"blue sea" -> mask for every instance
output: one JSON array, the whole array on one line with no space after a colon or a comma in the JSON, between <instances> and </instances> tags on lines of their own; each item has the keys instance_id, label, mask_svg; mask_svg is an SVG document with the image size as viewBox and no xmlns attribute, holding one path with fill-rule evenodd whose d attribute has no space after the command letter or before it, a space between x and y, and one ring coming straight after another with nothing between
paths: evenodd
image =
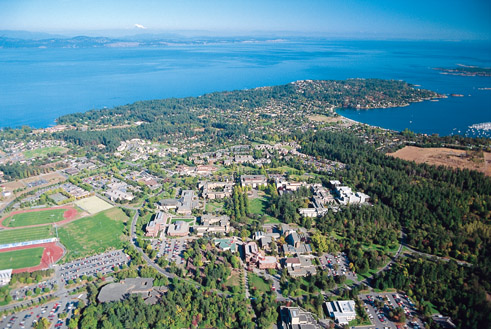
<instances>
[{"instance_id":1,"label":"blue sea","mask_svg":"<svg viewBox=\"0 0 491 329\"><path fill-rule=\"evenodd\" d=\"M64 114L127 104L135 101L171 97L197 96L208 92L242 89L281 84L303 79L326 79L371 78L398 79L444 94L463 94L465 97L451 97L435 102L416 103L404 108L365 110L338 110L340 114L358 121L390 129L401 130L406 128L421 133L446 135L480 133L470 131L468 127L473 124L491 121L491 78L444 75L432 68L439 67L453 67L459 64L491 67L491 47L490 43L456 42L334 41L322 40L289 40L281 42L227 43L200 45L170 46L159 48L118 48L44 49L30 48L0 49L0 127L28 125L35 127L45 127L55 124L55 119Z\"/></svg>"}]
</instances>

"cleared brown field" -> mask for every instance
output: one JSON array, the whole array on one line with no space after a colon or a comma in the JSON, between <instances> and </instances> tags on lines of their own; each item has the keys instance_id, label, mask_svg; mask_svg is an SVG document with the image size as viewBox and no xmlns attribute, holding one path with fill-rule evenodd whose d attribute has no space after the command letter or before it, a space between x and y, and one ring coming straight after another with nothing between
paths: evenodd
<instances>
[{"instance_id":1,"label":"cleared brown field","mask_svg":"<svg viewBox=\"0 0 491 329\"><path fill-rule=\"evenodd\" d=\"M8 182L0 185L6 191L13 191L19 189L26 188L26 189L16 193L12 193L11 197L4 198L0 203L0 210L6 205L17 197L27 193L30 191L50 185L63 182L67 179L63 175L58 172L53 172L51 173L43 174L36 176L31 177L24 179ZM36 181L42 179L47 180L47 183L38 186L27 188L28 183Z\"/></svg>"},{"instance_id":2,"label":"cleared brown field","mask_svg":"<svg viewBox=\"0 0 491 329\"><path fill-rule=\"evenodd\" d=\"M65 181L66 179L64 176L57 172L53 172L51 173L43 174L19 180L8 182L1 185L7 190L13 190L26 187L28 183L36 181L42 179L46 180L48 183L32 188L28 188L25 192L41 187L61 182Z\"/></svg>"},{"instance_id":3,"label":"cleared brown field","mask_svg":"<svg viewBox=\"0 0 491 329\"><path fill-rule=\"evenodd\" d=\"M320 122L331 123L335 123L339 122L343 120L343 117L338 116L334 117L330 117L323 115L311 115L306 117L311 121Z\"/></svg>"},{"instance_id":4,"label":"cleared brown field","mask_svg":"<svg viewBox=\"0 0 491 329\"><path fill-rule=\"evenodd\" d=\"M453 168L470 169L482 172L487 176L491 176L491 153L487 152L471 151L460 150L445 148L422 148L411 146L407 146L393 153L388 153L388 155L402 159L419 163L425 163L438 166L441 165Z\"/></svg>"}]
</instances>

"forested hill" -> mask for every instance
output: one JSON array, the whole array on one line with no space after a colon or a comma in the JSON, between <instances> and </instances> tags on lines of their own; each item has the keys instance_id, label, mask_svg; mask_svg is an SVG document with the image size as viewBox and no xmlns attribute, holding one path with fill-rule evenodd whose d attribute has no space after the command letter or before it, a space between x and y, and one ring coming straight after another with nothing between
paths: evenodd
<instances>
[{"instance_id":1,"label":"forested hill","mask_svg":"<svg viewBox=\"0 0 491 329\"><path fill-rule=\"evenodd\" d=\"M95 110L62 116L57 120L59 124L68 125L76 128L61 133L56 136L80 145L105 145L109 151L114 150L121 140L133 138L164 140L169 136L175 137L191 137L196 135L205 140L219 143L225 139L249 133L259 132L264 133L267 128L270 132L287 131L299 127L308 121L306 116L312 114L322 114L331 115L333 108L341 107L366 109L373 108L403 106L410 103L440 96L432 91L415 88L411 85L401 81L372 79L351 79L343 81L299 81L285 85L227 92L218 92L196 97L143 101L110 109Z\"/></svg>"},{"instance_id":2,"label":"forested hill","mask_svg":"<svg viewBox=\"0 0 491 329\"><path fill-rule=\"evenodd\" d=\"M490 290L491 264L491 230L489 225L491 212L491 179L476 171L458 170L405 161L385 155L349 132L319 132L297 133L296 140L300 141L302 151L312 156L325 158L346 163L350 169L337 174L335 178L370 195L374 203L373 211L357 210L353 213L346 211L327 215L317 220L317 227L327 234L334 228L339 232L348 232L350 243L356 247L357 240L377 239L400 226L405 234L404 244L422 252L440 257L440 262L423 258L399 258L393 268L386 272L382 271L373 282L377 289L395 288L411 293L422 305L426 300L434 304L443 314L450 315L459 328L484 328L489 323L491 307L487 298ZM466 266L459 266L451 258L468 262ZM381 204L388 208L386 212L376 211ZM430 314L427 306L423 312ZM382 229L377 232L377 228L381 223ZM378 236L370 236L375 232Z\"/></svg>"}]
</instances>

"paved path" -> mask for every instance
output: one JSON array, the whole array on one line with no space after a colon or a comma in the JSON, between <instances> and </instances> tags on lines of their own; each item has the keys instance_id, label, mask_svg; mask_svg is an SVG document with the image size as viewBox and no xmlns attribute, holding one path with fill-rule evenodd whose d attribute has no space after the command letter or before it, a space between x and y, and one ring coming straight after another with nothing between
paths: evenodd
<instances>
[{"instance_id":1,"label":"paved path","mask_svg":"<svg viewBox=\"0 0 491 329\"><path fill-rule=\"evenodd\" d=\"M249 284L248 280L249 281L246 268L244 266L243 270L244 278L244 283L245 293L246 299L250 299Z\"/></svg>"}]
</instances>

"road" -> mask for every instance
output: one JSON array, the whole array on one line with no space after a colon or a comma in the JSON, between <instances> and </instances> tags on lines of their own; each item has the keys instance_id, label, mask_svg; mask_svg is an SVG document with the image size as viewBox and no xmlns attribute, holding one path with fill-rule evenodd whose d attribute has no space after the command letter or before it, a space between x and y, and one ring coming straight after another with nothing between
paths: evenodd
<instances>
[{"instance_id":1,"label":"road","mask_svg":"<svg viewBox=\"0 0 491 329\"><path fill-rule=\"evenodd\" d=\"M401 243L401 247L404 246L406 248L408 252L412 254L416 254L424 257L432 259L436 259L447 262L451 260L454 260L458 265L470 267L473 265L467 262L454 259L448 258L443 257L425 253L421 252L418 251L413 249L406 244L405 243L402 245Z\"/></svg>"},{"instance_id":2,"label":"road","mask_svg":"<svg viewBox=\"0 0 491 329\"><path fill-rule=\"evenodd\" d=\"M138 210L137 210L134 215L132 220L131 227L131 238L130 240L132 244L138 251L140 253L147 264L152 267L156 270L161 274L169 278L173 278L176 276L175 275L166 271L159 266L143 252L143 250L137 245L136 240L136 225L139 215Z\"/></svg>"}]
</instances>

